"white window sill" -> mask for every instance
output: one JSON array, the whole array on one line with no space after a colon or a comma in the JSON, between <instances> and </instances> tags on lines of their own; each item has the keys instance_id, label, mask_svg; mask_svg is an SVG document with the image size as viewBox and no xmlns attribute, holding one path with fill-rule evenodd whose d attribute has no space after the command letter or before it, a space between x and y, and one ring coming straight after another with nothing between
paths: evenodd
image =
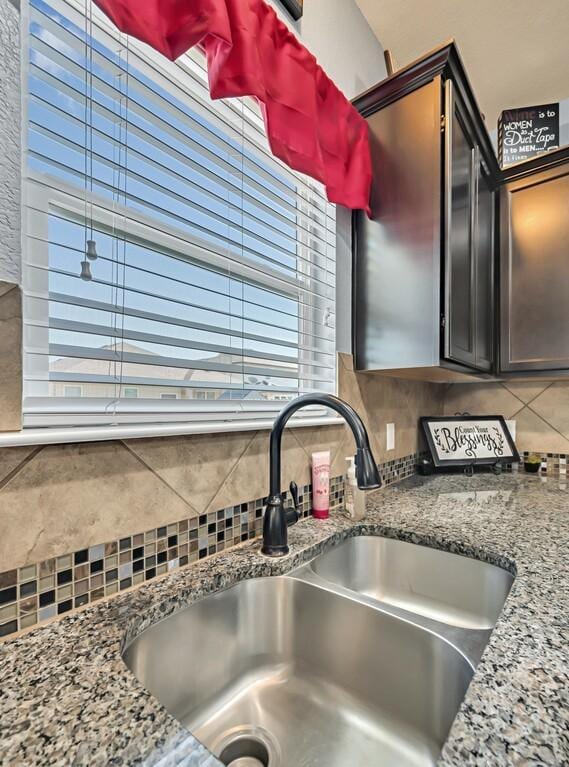
<instances>
[{"instance_id":1,"label":"white window sill","mask_svg":"<svg viewBox=\"0 0 569 767\"><path fill-rule=\"evenodd\" d=\"M271 430L274 419L262 420L240 421L233 422L191 423L134 424L130 425L47 428L27 428L18 432L0 432L0 447L55 444L117 440L202 434L222 434L230 432ZM344 420L338 416L313 417L292 417L286 428L300 428L344 424Z\"/></svg>"}]
</instances>

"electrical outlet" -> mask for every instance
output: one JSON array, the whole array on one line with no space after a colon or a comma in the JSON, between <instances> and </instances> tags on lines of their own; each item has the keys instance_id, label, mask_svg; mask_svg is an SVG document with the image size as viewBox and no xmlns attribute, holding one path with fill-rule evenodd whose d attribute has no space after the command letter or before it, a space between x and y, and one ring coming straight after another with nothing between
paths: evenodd
<instances>
[{"instance_id":1,"label":"electrical outlet","mask_svg":"<svg viewBox=\"0 0 569 767\"><path fill-rule=\"evenodd\" d=\"M389 451L395 448L395 423L387 423L386 426L386 450Z\"/></svg>"}]
</instances>

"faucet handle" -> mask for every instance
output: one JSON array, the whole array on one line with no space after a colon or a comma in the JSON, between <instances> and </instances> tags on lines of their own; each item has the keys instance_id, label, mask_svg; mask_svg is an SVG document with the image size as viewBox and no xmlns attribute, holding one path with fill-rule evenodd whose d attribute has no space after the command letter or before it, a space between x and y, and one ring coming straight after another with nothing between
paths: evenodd
<instances>
[{"instance_id":1,"label":"faucet handle","mask_svg":"<svg viewBox=\"0 0 569 767\"><path fill-rule=\"evenodd\" d=\"M291 496L293 501L294 507L297 512L299 511L298 489L297 482L291 481L289 488Z\"/></svg>"},{"instance_id":2,"label":"faucet handle","mask_svg":"<svg viewBox=\"0 0 569 767\"><path fill-rule=\"evenodd\" d=\"M285 513L286 513L287 525L289 526L296 523L299 520L300 516L298 500L298 488L296 483L292 481L289 486L289 490L293 501L293 508L288 508Z\"/></svg>"}]
</instances>

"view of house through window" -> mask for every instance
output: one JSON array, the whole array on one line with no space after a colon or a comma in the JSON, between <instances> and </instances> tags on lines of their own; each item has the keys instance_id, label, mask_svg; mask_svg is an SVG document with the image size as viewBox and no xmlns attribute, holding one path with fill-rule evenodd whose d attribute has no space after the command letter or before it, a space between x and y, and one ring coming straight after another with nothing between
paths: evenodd
<instances>
[{"instance_id":1,"label":"view of house through window","mask_svg":"<svg viewBox=\"0 0 569 767\"><path fill-rule=\"evenodd\" d=\"M26 426L71 425L142 421L266 418L300 393L335 389L335 212L318 184L289 170L269 153L259 108L251 100L210 101L203 55L197 50L172 63L142 44L121 35L93 4L68 0L30 0L28 7L27 70L24 290L25 352L24 417Z\"/></svg>"}]
</instances>

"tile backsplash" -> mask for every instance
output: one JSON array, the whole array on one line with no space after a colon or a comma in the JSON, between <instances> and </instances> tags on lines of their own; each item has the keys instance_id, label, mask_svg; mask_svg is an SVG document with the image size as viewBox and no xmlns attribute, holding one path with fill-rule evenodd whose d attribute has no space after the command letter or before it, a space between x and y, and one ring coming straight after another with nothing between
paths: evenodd
<instances>
[{"instance_id":1,"label":"tile backsplash","mask_svg":"<svg viewBox=\"0 0 569 767\"><path fill-rule=\"evenodd\" d=\"M261 534L262 516L266 497L253 500L129 535L0 573L0 638L16 632L137 585L248 540L256 538ZM344 478L340 476L330 479L330 508L333 513L342 508L344 501ZM312 503L312 485L299 487L299 509L303 518L310 514ZM292 503L288 492L285 502Z\"/></svg>"},{"instance_id":2,"label":"tile backsplash","mask_svg":"<svg viewBox=\"0 0 569 767\"><path fill-rule=\"evenodd\" d=\"M18 285L0 280L0 431L13 431L21 429L22 417L22 329L21 308L22 302L21 291Z\"/></svg>"},{"instance_id":3,"label":"tile backsplash","mask_svg":"<svg viewBox=\"0 0 569 767\"><path fill-rule=\"evenodd\" d=\"M561 455L569 454L569 381L510 381L470 384L452 384L446 390L444 400L444 414L467 411L477 415L492 415L499 414L516 422L516 443L520 452L526 451Z\"/></svg>"},{"instance_id":4,"label":"tile backsplash","mask_svg":"<svg viewBox=\"0 0 569 767\"><path fill-rule=\"evenodd\" d=\"M565 454L542 453L538 451L525 451L520 453L520 457L522 462L531 455L538 455L541 459L541 463L539 471L541 476L550 475L558 478L562 480L566 479L568 471L569 455Z\"/></svg>"},{"instance_id":5,"label":"tile backsplash","mask_svg":"<svg viewBox=\"0 0 569 767\"><path fill-rule=\"evenodd\" d=\"M380 465L381 474L384 488L416 474L416 468L421 458L429 456L427 451L421 451L421 452L388 461Z\"/></svg>"},{"instance_id":6,"label":"tile backsplash","mask_svg":"<svg viewBox=\"0 0 569 767\"><path fill-rule=\"evenodd\" d=\"M0 573L0 638L25 629L117 593L261 535L263 510L267 501L265 497L179 520L143 531L138 530L127 535L6 571ZM420 455L416 453L379 464L384 487L414 474ZM332 477L330 484L330 508L332 513L342 510L344 502L344 475ZM312 488L310 484L299 487L299 505L302 518L310 515L312 504ZM286 492L286 503L291 504L290 494Z\"/></svg>"},{"instance_id":7,"label":"tile backsplash","mask_svg":"<svg viewBox=\"0 0 569 767\"><path fill-rule=\"evenodd\" d=\"M268 431L208 435L0 449L0 635L7 635L125 589L259 535L268 471ZM386 486L413 474L424 447L417 425L419 417L466 410L477 413L498 412L517 420L519 449L544 452L542 473L562 473L569 453L569 426L562 415L569 411L569 384L527 383L500 383L447 386L354 372L351 356L338 354L338 394L352 405L364 420ZM342 424L285 430L283 437L283 477L294 479L301 488L305 514L310 508L310 458L313 451L330 450L336 507L343 499L342 479L346 469L345 456L353 454L355 446L350 429ZM395 449L386 450L386 423L395 423Z\"/></svg>"},{"instance_id":8,"label":"tile backsplash","mask_svg":"<svg viewBox=\"0 0 569 767\"><path fill-rule=\"evenodd\" d=\"M354 371L352 355L340 353L338 357L338 395L348 402L364 420L368 432L373 453L380 464L417 453L425 447L418 425L419 417L427 415L438 415L443 413L444 385L416 380L394 378L375 373L363 373ZM393 450L387 450L387 435L386 428L389 423L394 423L395 445Z\"/></svg>"},{"instance_id":9,"label":"tile backsplash","mask_svg":"<svg viewBox=\"0 0 569 767\"><path fill-rule=\"evenodd\" d=\"M263 497L267 491L268 463L268 431L259 431L126 440L0 449L0 572L19 568L130 535L134 531L149 530ZM441 406L440 390L436 385L355 374L349 355L338 355L339 394L359 412L367 426L374 455L378 463L388 463L412 455L422 448L417 428L418 415L436 414ZM331 476L342 476L346 469L346 457L356 450L351 432L344 424L286 429L283 438L283 476L302 486L311 483L310 460L312 453L322 450L331 451ZM386 451L385 424L395 423L395 450Z\"/></svg>"},{"instance_id":10,"label":"tile backsplash","mask_svg":"<svg viewBox=\"0 0 569 767\"><path fill-rule=\"evenodd\" d=\"M0 449L0 635L7 635L125 589L258 535L268 474L268 431L261 431L42 446ZM420 415L442 412L442 389L434 384L404 381L355 373L350 355L338 355L338 393L358 411L368 428L372 448L387 485L412 474L422 445L416 422ZM331 451L331 475L340 483L346 469L345 457L355 452L352 433L344 424L285 429L282 448L283 477L294 479L302 490L306 514L310 503L310 456L321 449ZM395 423L395 449L386 451L385 424ZM343 499L343 488L333 488L337 504Z\"/></svg>"}]
</instances>

